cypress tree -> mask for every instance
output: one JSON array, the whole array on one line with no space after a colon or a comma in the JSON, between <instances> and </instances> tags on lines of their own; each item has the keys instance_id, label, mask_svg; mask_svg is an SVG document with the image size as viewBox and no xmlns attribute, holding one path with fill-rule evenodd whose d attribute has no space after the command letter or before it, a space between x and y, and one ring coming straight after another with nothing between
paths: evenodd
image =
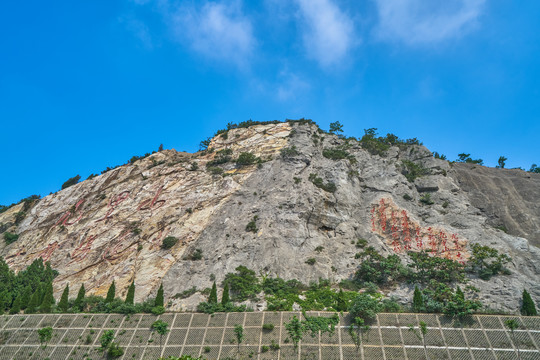
<instances>
[{"instance_id":1,"label":"cypress tree","mask_svg":"<svg viewBox=\"0 0 540 360\"><path fill-rule=\"evenodd\" d=\"M126 305L127 304L133 305L134 303L135 287L134 280L129 287L128 290L125 301Z\"/></svg>"},{"instance_id":2,"label":"cypress tree","mask_svg":"<svg viewBox=\"0 0 540 360\"><path fill-rule=\"evenodd\" d=\"M23 292L21 299L21 309L23 309L23 310L27 308L29 302L32 295L32 289L30 285L26 286Z\"/></svg>"},{"instance_id":3,"label":"cypress tree","mask_svg":"<svg viewBox=\"0 0 540 360\"><path fill-rule=\"evenodd\" d=\"M424 305L422 294L420 290L419 290L417 286L415 286L415 288L413 298L413 308L414 310L419 312L420 311L423 309Z\"/></svg>"},{"instance_id":4,"label":"cypress tree","mask_svg":"<svg viewBox=\"0 0 540 360\"><path fill-rule=\"evenodd\" d=\"M52 305L54 305L53 289L52 284L53 283L49 283L49 284L46 288L45 294L43 298L43 300L40 306L40 312L43 313L50 313L52 310Z\"/></svg>"},{"instance_id":5,"label":"cypress tree","mask_svg":"<svg viewBox=\"0 0 540 360\"><path fill-rule=\"evenodd\" d=\"M38 297L38 307L42 302L44 297L45 291L45 284L40 282L38 288L37 287Z\"/></svg>"},{"instance_id":6,"label":"cypress tree","mask_svg":"<svg viewBox=\"0 0 540 360\"><path fill-rule=\"evenodd\" d=\"M533 300L529 293L525 290L523 290L521 314L525 316L537 316L537 310Z\"/></svg>"},{"instance_id":7,"label":"cypress tree","mask_svg":"<svg viewBox=\"0 0 540 360\"><path fill-rule=\"evenodd\" d=\"M164 305L164 294L163 285L161 284L156 296L154 305L155 307L159 306L163 307Z\"/></svg>"},{"instance_id":8,"label":"cypress tree","mask_svg":"<svg viewBox=\"0 0 540 360\"><path fill-rule=\"evenodd\" d=\"M67 284L62 294L61 299L58 305L59 310L63 312L67 312L68 308L68 303L69 289L69 285Z\"/></svg>"},{"instance_id":9,"label":"cypress tree","mask_svg":"<svg viewBox=\"0 0 540 360\"><path fill-rule=\"evenodd\" d=\"M208 303L213 304L217 304L217 287L215 281L214 282L208 299Z\"/></svg>"},{"instance_id":10,"label":"cypress tree","mask_svg":"<svg viewBox=\"0 0 540 360\"><path fill-rule=\"evenodd\" d=\"M20 312L21 308L21 295L18 295L13 303L11 308L10 310L10 314L17 314Z\"/></svg>"},{"instance_id":11,"label":"cypress tree","mask_svg":"<svg viewBox=\"0 0 540 360\"><path fill-rule=\"evenodd\" d=\"M39 302L40 295L39 293L39 289L38 287L31 297L27 307L25 311L26 314L32 314L36 312L38 307L40 303Z\"/></svg>"},{"instance_id":12,"label":"cypress tree","mask_svg":"<svg viewBox=\"0 0 540 360\"><path fill-rule=\"evenodd\" d=\"M224 305L228 304L230 301L229 287L228 282L226 282L224 288L222 296L221 304Z\"/></svg>"},{"instance_id":13,"label":"cypress tree","mask_svg":"<svg viewBox=\"0 0 540 360\"><path fill-rule=\"evenodd\" d=\"M80 288L76 299L74 303L74 309L75 307L78 311L82 311L82 304L85 297L85 288L83 283Z\"/></svg>"},{"instance_id":14,"label":"cypress tree","mask_svg":"<svg viewBox=\"0 0 540 360\"><path fill-rule=\"evenodd\" d=\"M105 303L110 303L114 300L115 296L115 282L114 279L108 290L107 295L105 301Z\"/></svg>"}]
</instances>

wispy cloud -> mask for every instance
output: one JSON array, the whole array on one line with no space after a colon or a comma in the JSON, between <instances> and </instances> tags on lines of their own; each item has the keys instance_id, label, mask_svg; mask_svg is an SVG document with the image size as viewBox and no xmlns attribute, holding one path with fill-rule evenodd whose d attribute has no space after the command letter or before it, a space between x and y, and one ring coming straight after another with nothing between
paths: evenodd
<instances>
[{"instance_id":1,"label":"wispy cloud","mask_svg":"<svg viewBox=\"0 0 540 360\"><path fill-rule=\"evenodd\" d=\"M475 24L483 9L486 0L376 0L380 21L377 31L379 37L386 40L398 40L410 45L418 45L436 43L445 40L462 36Z\"/></svg>"},{"instance_id":2,"label":"wispy cloud","mask_svg":"<svg viewBox=\"0 0 540 360\"><path fill-rule=\"evenodd\" d=\"M193 6L181 6L167 15L177 40L187 43L196 52L208 58L230 62L240 66L246 66L256 46L256 41L250 19L243 13L239 2L234 1L225 3L205 2L201 5Z\"/></svg>"},{"instance_id":3,"label":"wispy cloud","mask_svg":"<svg viewBox=\"0 0 540 360\"><path fill-rule=\"evenodd\" d=\"M352 48L359 40L355 34L353 23L349 16L342 11L332 0L296 0L299 6L304 28L303 39L308 56L318 61L321 65L325 67L337 64L344 59Z\"/></svg>"}]
</instances>

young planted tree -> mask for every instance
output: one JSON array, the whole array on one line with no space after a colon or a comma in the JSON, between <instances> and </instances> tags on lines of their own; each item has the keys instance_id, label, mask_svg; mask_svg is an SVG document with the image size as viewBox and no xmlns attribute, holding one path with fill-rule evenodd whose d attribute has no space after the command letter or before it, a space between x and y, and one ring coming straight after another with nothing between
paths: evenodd
<instances>
[{"instance_id":1,"label":"young planted tree","mask_svg":"<svg viewBox=\"0 0 540 360\"><path fill-rule=\"evenodd\" d=\"M63 312L67 312L68 308L68 303L69 289L69 285L67 284L63 292L59 303L58 304L58 309Z\"/></svg>"},{"instance_id":2,"label":"young planted tree","mask_svg":"<svg viewBox=\"0 0 540 360\"><path fill-rule=\"evenodd\" d=\"M285 327L292 341L295 348L295 350L298 346L299 341L303 338L304 327L301 321L295 316L287 323L285 323Z\"/></svg>"},{"instance_id":3,"label":"young planted tree","mask_svg":"<svg viewBox=\"0 0 540 360\"><path fill-rule=\"evenodd\" d=\"M499 168L503 168L505 167L505 163L509 159L504 156L500 156L498 160L498 165L495 167Z\"/></svg>"},{"instance_id":4,"label":"young planted tree","mask_svg":"<svg viewBox=\"0 0 540 360\"><path fill-rule=\"evenodd\" d=\"M343 131L343 125L338 121L334 122L333 121L330 125L329 132L333 134L340 133L344 132Z\"/></svg>"},{"instance_id":5,"label":"young planted tree","mask_svg":"<svg viewBox=\"0 0 540 360\"><path fill-rule=\"evenodd\" d=\"M46 327L39 330L38 331L39 340L42 347L44 350L47 346L48 342L52 339L52 335L53 331L52 327ZM45 344L45 346L42 345Z\"/></svg>"},{"instance_id":6,"label":"young planted tree","mask_svg":"<svg viewBox=\"0 0 540 360\"><path fill-rule=\"evenodd\" d=\"M164 295L163 284L161 284L156 295L155 301L154 304L155 307L163 307L164 305Z\"/></svg>"},{"instance_id":7,"label":"young planted tree","mask_svg":"<svg viewBox=\"0 0 540 360\"><path fill-rule=\"evenodd\" d=\"M514 344L516 347L518 355L518 359L521 359L520 354L519 344L517 342L515 338L515 335L514 330L515 330L519 327L519 323L514 319L509 319L504 322L504 323L506 327L510 330L513 340Z\"/></svg>"},{"instance_id":8,"label":"young planted tree","mask_svg":"<svg viewBox=\"0 0 540 360\"><path fill-rule=\"evenodd\" d=\"M160 336L160 347L162 347L162 339L163 335L166 335L169 331L168 327L168 323L165 322L161 320L157 320L152 324L151 328L157 332Z\"/></svg>"},{"instance_id":9,"label":"young planted tree","mask_svg":"<svg viewBox=\"0 0 540 360\"><path fill-rule=\"evenodd\" d=\"M409 331L413 332L422 342L426 359L427 360L429 360L429 358L426 345L425 338L427 334L428 330L426 323L424 321L420 321L419 324L420 335L414 325L409 325Z\"/></svg>"},{"instance_id":10,"label":"young planted tree","mask_svg":"<svg viewBox=\"0 0 540 360\"><path fill-rule=\"evenodd\" d=\"M523 290L522 301L521 314L525 316L537 316L537 310L533 300L529 293L525 290Z\"/></svg>"},{"instance_id":11,"label":"young planted tree","mask_svg":"<svg viewBox=\"0 0 540 360\"><path fill-rule=\"evenodd\" d=\"M78 311L82 311L83 303L85 296L85 288L83 283L80 288L76 299L74 303L74 308L78 310Z\"/></svg>"},{"instance_id":12,"label":"young planted tree","mask_svg":"<svg viewBox=\"0 0 540 360\"><path fill-rule=\"evenodd\" d=\"M221 303L223 306L227 305L230 301L230 294L228 282L226 282L223 291Z\"/></svg>"},{"instance_id":13,"label":"young planted tree","mask_svg":"<svg viewBox=\"0 0 540 360\"><path fill-rule=\"evenodd\" d=\"M236 338L238 349L238 353L240 350L240 345L243 341L244 337L244 329L242 325L237 324L234 328L234 331Z\"/></svg>"},{"instance_id":14,"label":"young planted tree","mask_svg":"<svg viewBox=\"0 0 540 360\"><path fill-rule=\"evenodd\" d=\"M209 293L208 303L213 304L217 304L217 287L215 281L214 281L210 294Z\"/></svg>"},{"instance_id":15,"label":"young planted tree","mask_svg":"<svg viewBox=\"0 0 540 360\"><path fill-rule=\"evenodd\" d=\"M360 349L361 344L362 345L364 333L365 332L369 331L370 327L369 325L366 325L364 319L360 318L361 317L357 317L353 319L352 323L349 328L349 333L355 345L357 353Z\"/></svg>"},{"instance_id":16,"label":"young planted tree","mask_svg":"<svg viewBox=\"0 0 540 360\"><path fill-rule=\"evenodd\" d=\"M114 300L115 296L115 282L114 279L108 290L107 295L105 301L105 303L110 303Z\"/></svg>"},{"instance_id":17,"label":"young planted tree","mask_svg":"<svg viewBox=\"0 0 540 360\"><path fill-rule=\"evenodd\" d=\"M135 285L133 280L130 286L129 286L125 301L125 304L134 305Z\"/></svg>"}]
</instances>

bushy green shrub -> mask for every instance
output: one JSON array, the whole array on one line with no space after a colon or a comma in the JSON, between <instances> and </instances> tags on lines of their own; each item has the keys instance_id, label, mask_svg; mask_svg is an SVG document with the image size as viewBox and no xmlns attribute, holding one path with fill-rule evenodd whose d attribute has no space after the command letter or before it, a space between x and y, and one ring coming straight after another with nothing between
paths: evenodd
<instances>
[{"instance_id":1,"label":"bushy green shrub","mask_svg":"<svg viewBox=\"0 0 540 360\"><path fill-rule=\"evenodd\" d=\"M309 265L314 265L316 263L316 259L314 258L310 258L306 260L305 263Z\"/></svg>"},{"instance_id":2,"label":"bushy green shrub","mask_svg":"<svg viewBox=\"0 0 540 360\"><path fill-rule=\"evenodd\" d=\"M249 152L244 152L239 155L239 156L236 161L237 166L245 166L254 164L261 161L260 160L260 159L253 154Z\"/></svg>"},{"instance_id":3,"label":"bushy green shrub","mask_svg":"<svg viewBox=\"0 0 540 360\"><path fill-rule=\"evenodd\" d=\"M270 330L271 332L274 328L275 327L274 324L268 323L266 323L262 325L262 329L269 332Z\"/></svg>"},{"instance_id":4,"label":"bushy green shrub","mask_svg":"<svg viewBox=\"0 0 540 360\"><path fill-rule=\"evenodd\" d=\"M255 233L258 231L256 223L257 219L258 221L258 217L256 214L248 224L247 224L245 229L246 231Z\"/></svg>"},{"instance_id":5,"label":"bushy green shrub","mask_svg":"<svg viewBox=\"0 0 540 360\"><path fill-rule=\"evenodd\" d=\"M169 249L176 245L179 239L173 236L168 236L164 238L162 242L162 246L160 246L164 249Z\"/></svg>"},{"instance_id":6,"label":"bushy green shrub","mask_svg":"<svg viewBox=\"0 0 540 360\"><path fill-rule=\"evenodd\" d=\"M309 175L309 179L316 187L320 188L325 191L329 192L334 193L337 189L336 185L332 182L324 183L323 179L312 173L312 174Z\"/></svg>"},{"instance_id":7,"label":"bushy green shrub","mask_svg":"<svg viewBox=\"0 0 540 360\"><path fill-rule=\"evenodd\" d=\"M355 258L362 260L354 276L355 281L360 284L364 282L372 282L378 284L394 283L406 279L408 274L407 268L402 265L400 257L394 254L387 257L380 255L373 247L369 246L363 251L355 255Z\"/></svg>"},{"instance_id":8,"label":"bushy green shrub","mask_svg":"<svg viewBox=\"0 0 540 360\"><path fill-rule=\"evenodd\" d=\"M351 158L352 156L346 151L342 149L336 148L331 149L325 148L327 149L323 149L322 155L326 158L333 160L338 160Z\"/></svg>"},{"instance_id":9,"label":"bushy green shrub","mask_svg":"<svg viewBox=\"0 0 540 360\"><path fill-rule=\"evenodd\" d=\"M427 193L421 197L419 201L424 204L427 205L433 205L434 203L434 202L431 198L431 194Z\"/></svg>"},{"instance_id":10,"label":"bushy green shrub","mask_svg":"<svg viewBox=\"0 0 540 360\"><path fill-rule=\"evenodd\" d=\"M75 175L77 176L72 177L62 184L61 188L62 190L74 185L78 183L81 177L80 175Z\"/></svg>"},{"instance_id":11,"label":"bushy green shrub","mask_svg":"<svg viewBox=\"0 0 540 360\"><path fill-rule=\"evenodd\" d=\"M456 162L465 163L470 163L474 164L483 165L483 160L481 159L471 159L470 154L464 153L460 153L462 154L458 154L458 158L456 161Z\"/></svg>"},{"instance_id":12,"label":"bushy green shrub","mask_svg":"<svg viewBox=\"0 0 540 360\"><path fill-rule=\"evenodd\" d=\"M190 260L195 261L202 260L203 256L203 254L202 249L196 248L193 252L185 257L186 260Z\"/></svg>"},{"instance_id":13,"label":"bushy green shrub","mask_svg":"<svg viewBox=\"0 0 540 360\"><path fill-rule=\"evenodd\" d=\"M298 155L299 153L296 147L294 145L288 148L284 148L280 151L281 157L285 159L293 157Z\"/></svg>"},{"instance_id":14,"label":"bushy green shrub","mask_svg":"<svg viewBox=\"0 0 540 360\"><path fill-rule=\"evenodd\" d=\"M476 243L471 245L472 251L472 255L469 260L468 265L468 269L469 271L477 274L482 280L488 280L493 276L501 273L508 274L509 270L505 268L505 265L512 260L507 254L499 254L498 250L495 249L488 246L483 246Z\"/></svg>"},{"instance_id":15,"label":"bushy green shrub","mask_svg":"<svg viewBox=\"0 0 540 360\"><path fill-rule=\"evenodd\" d=\"M261 290L261 286L258 278L253 270L251 270L244 266L239 266L235 269L237 273L230 273L226 274L224 282L228 283L233 301L244 301L248 299L253 299Z\"/></svg>"},{"instance_id":16,"label":"bushy green shrub","mask_svg":"<svg viewBox=\"0 0 540 360\"><path fill-rule=\"evenodd\" d=\"M9 232L5 232L3 236L4 236L4 240L7 245L11 244L16 241L18 240L19 236L18 234L14 234Z\"/></svg>"},{"instance_id":17,"label":"bushy green shrub","mask_svg":"<svg viewBox=\"0 0 540 360\"><path fill-rule=\"evenodd\" d=\"M404 160L402 161L403 167L401 173L404 175L409 182L414 182L416 178L426 175L430 174L430 170L426 168L422 165L416 163L409 160Z\"/></svg>"},{"instance_id":18,"label":"bushy green shrub","mask_svg":"<svg viewBox=\"0 0 540 360\"><path fill-rule=\"evenodd\" d=\"M428 283L432 280L445 283L460 283L465 281L465 265L453 260L430 255L428 252L423 251L421 252L409 252L408 254L412 261L408 266L414 271L408 276L411 280L422 283Z\"/></svg>"},{"instance_id":19,"label":"bushy green shrub","mask_svg":"<svg viewBox=\"0 0 540 360\"><path fill-rule=\"evenodd\" d=\"M223 174L224 170L222 168L218 167L210 166L212 167L207 167L207 170L213 175L219 175Z\"/></svg>"},{"instance_id":20,"label":"bushy green shrub","mask_svg":"<svg viewBox=\"0 0 540 360\"><path fill-rule=\"evenodd\" d=\"M378 300L374 297L370 295L365 293L361 293L354 299L349 309L349 312L352 318L358 317L364 320L369 320L373 319L380 310L379 304Z\"/></svg>"}]
</instances>

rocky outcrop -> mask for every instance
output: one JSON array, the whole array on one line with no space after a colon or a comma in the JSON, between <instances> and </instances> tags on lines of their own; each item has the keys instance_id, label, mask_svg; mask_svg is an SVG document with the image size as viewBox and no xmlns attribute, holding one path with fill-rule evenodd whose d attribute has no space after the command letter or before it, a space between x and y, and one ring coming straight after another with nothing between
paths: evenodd
<instances>
[{"instance_id":1,"label":"rocky outcrop","mask_svg":"<svg viewBox=\"0 0 540 360\"><path fill-rule=\"evenodd\" d=\"M540 246L540 174L532 173L517 169L499 169L469 164L455 164L450 174L462 190L466 192L471 204L480 210L487 218L490 225L502 229L515 236L526 238L536 246Z\"/></svg>"},{"instance_id":2,"label":"rocky outcrop","mask_svg":"<svg viewBox=\"0 0 540 360\"><path fill-rule=\"evenodd\" d=\"M122 297L133 279L137 285L136 300L142 300L154 294L162 281L172 310L193 309L200 295L185 299L172 299L173 295L195 286L199 289L209 287L214 276L218 282L241 264L260 272L308 282L322 277L337 281L352 276L357 266L355 241L362 237L383 254L399 253L407 261L406 251L433 250L436 255L466 262L470 254L470 244L476 242L492 246L512 257L511 275L500 276L489 282L474 278L471 283L481 289L479 297L490 306L515 311L524 287L529 290L536 302L540 302L540 251L526 226L508 234L493 227L490 213L476 201L468 185L463 184L467 171L479 171L433 158L430 151L423 146L411 145L390 148L384 157L370 154L356 141L321 132L315 125L282 123L234 129L215 137L210 144L211 151L190 154L167 150L113 170L44 198L28 210L23 221L15 226L13 218L19 210L15 207L0 215L0 224L7 224L7 230L21 235L15 243L0 248L1 254L12 267L21 269L37 257L48 260L60 273L55 282L56 294L69 282L72 288L83 282L88 292L103 295L114 278ZM427 174L410 183L403 174L403 160L412 161L427 169ZM240 154L248 151L262 160L245 165L234 163ZM409 301L413 293L407 285L388 292ZM324 150L342 149L349 155L341 159L322 156ZM178 243L169 249L162 248L162 240L168 236L179 238ZM514 186L513 190L523 197L539 197L537 193L520 192L522 187ZM497 198L497 188L492 188L485 199ZM540 181L534 177L529 179L538 188ZM315 258L315 265L305 263L309 258ZM513 220L519 229L519 218Z\"/></svg>"}]
</instances>

